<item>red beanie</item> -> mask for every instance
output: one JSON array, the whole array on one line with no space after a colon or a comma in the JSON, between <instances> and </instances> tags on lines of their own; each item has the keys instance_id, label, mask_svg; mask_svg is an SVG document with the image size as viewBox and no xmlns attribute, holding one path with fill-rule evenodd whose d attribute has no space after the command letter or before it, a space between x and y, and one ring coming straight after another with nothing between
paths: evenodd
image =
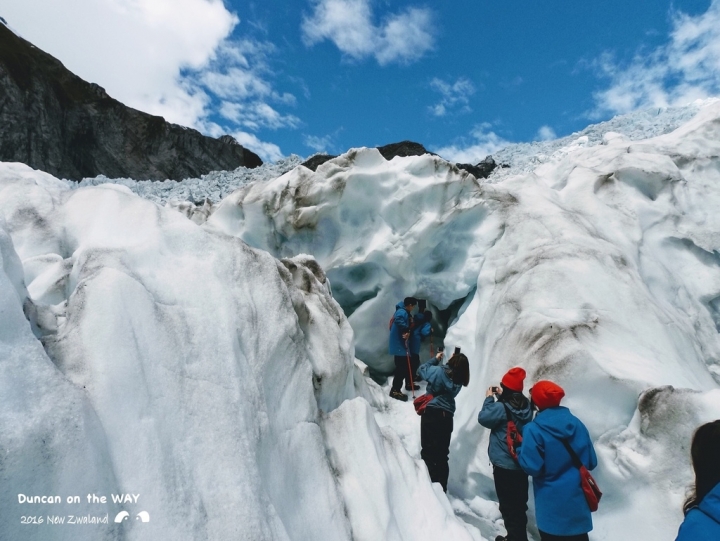
<instances>
[{"instance_id":1,"label":"red beanie","mask_svg":"<svg viewBox=\"0 0 720 541\"><path fill-rule=\"evenodd\" d=\"M526 376L526 371L519 367L514 367L509 370L502 378L501 383L510 390L518 392L522 392L523 388L523 382Z\"/></svg>"},{"instance_id":2,"label":"red beanie","mask_svg":"<svg viewBox=\"0 0 720 541\"><path fill-rule=\"evenodd\" d=\"M543 380L536 383L531 390L531 396L532 400L537 406L540 411L552 407L560 406L561 399L565 396L565 392L559 385L547 380Z\"/></svg>"}]
</instances>

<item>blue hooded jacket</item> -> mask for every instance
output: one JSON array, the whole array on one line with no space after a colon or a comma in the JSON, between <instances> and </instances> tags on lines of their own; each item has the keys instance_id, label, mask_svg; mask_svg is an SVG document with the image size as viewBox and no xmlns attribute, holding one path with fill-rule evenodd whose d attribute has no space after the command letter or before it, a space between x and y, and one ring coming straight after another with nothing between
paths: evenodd
<instances>
[{"instance_id":1,"label":"blue hooded jacket","mask_svg":"<svg viewBox=\"0 0 720 541\"><path fill-rule=\"evenodd\" d=\"M455 398L462 388L462 384L455 384L449 376L447 372L449 369L443 366L439 366L439 360L434 357L420 366L417 372L418 379L427 380L426 393L432 394L435 397L428 403L426 407L431 408L439 408L453 414L456 408L455 403Z\"/></svg>"},{"instance_id":2,"label":"blue hooded jacket","mask_svg":"<svg viewBox=\"0 0 720 541\"><path fill-rule=\"evenodd\" d=\"M478 415L478 422L486 428L491 429L488 451L489 457L493 465L508 470L521 470L518 464L511 456L509 452L506 439L507 431L507 415L502 401L497 401L491 396L486 398ZM511 403L505 402L520 433L523 434L524 428L532 419L532 409L529 401L525 400L524 407L513 407Z\"/></svg>"},{"instance_id":3,"label":"blue hooded jacket","mask_svg":"<svg viewBox=\"0 0 720 541\"><path fill-rule=\"evenodd\" d=\"M426 321L424 314L419 314L414 317L414 326L409 340L410 352L412 354L419 354L420 352L422 338L429 336L431 334L432 328L430 322Z\"/></svg>"},{"instance_id":4,"label":"blue hooded jacket","mask_svg":"<svg viewBox=\"0 0 720 541\"><path fill-rule=\"evenodd\" d=\"M720 539L720 484L718 484L703 498L698 507L693 508L689 511L680 527L676 541L688 541L711 540Z\"/></svg>"},{"instance_id":5,"label":"blue hooded jacket","mask_svg":"<svg viewBox=\"0 0 720 541\"><path fill-rule=\"evenodd\" d=\"M566 439L587 469L592 470L597 466L597 458L587 429L583 423L562 406L557 406L540 411L534 421L525 426L523 434L523 442L518 455L520 467L533 477L537 524L539 529L546 533L558 536L570 536L583 534L592 530L592 521L590 509L580 486L580 472L572 463L572 459L560 439Z\"/></svg>"},{"instance_id":6,"label":"blue hooded jacket","mask_svg":"<svg viewBox=\"0 0 720 541\"><path fill-rule=\"evenodd\" d=\"M397 303L392 325L390 329L389 340L389 354L395 356L406 356L408 352L405 339L401 338L403 334L410 331L413 321L412 317L405 308L403 302L401 301Z\"/></svg>"}]
</instances>

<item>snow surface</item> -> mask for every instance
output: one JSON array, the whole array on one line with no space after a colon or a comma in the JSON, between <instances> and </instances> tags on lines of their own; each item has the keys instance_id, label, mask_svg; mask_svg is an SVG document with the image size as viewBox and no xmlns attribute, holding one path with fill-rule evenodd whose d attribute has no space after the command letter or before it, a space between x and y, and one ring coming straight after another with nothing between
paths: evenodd
<instances>
[{"instance_id":1,"label":"snow surface","mask_svg":"<svg viewBox=\"0 0 720 541\"><path fill-rule=\"evenodd\" d=\"M433 490L424 471L392 434L381 431L368 413L362 425L345 424L347 412L369 407L366 402L347 402L359 394L369 394L354 358L352 329L330 293L326 277L312 257L300 255L280 261L234 238L201 228L175 211L137 197L128 188L110 184L71 190L63 182L19 164L0 164L1 345L0 502L2 539L126 539L369 540L385 523L387 539L435 539L449 527L459 539L482 539L476 531L455 517L446 496ZM21 525L20 516L110 513L110 526ZM19 505L17 494L81 496L82 504ZM87 493L106 495L121 493L141 494L137 505L86 504ZM381 493L390 512L374 529L355 531L372 512ZM122 508L132 514L148 511L150 523L113 524L111 519ZM419 534L412 492L423 493L423 509L430 517ZM377 454L354 462L344 459L363 448L378 448ZM345 490L361 481L370 500Z\"/></svg>"},{"instance_id":2,"label":"snow surface","mask_svg":"<svg viewBox=\"0 0 720 541\"><path fill-rule=\"evenodd\" d=\"M485 503L494 497L486 450L488 433L477 426L476 415L486 389L513 365L525 366L531 381L553 378L567 390L566 404L588 424L602 458L597 478L607 494L592 539L673 539L681 520L680 503L691 478L687 450L692 430L701 422L720 417L720 340L720 222L715 211L720 205L720 101L699 104L699 115L670 133L636 141L610 134L597 135L602 144L565 147L530 172L480 181L433 155L384 161L375 149L356 149L319 167L316 173L300 167L275 180L244 186L220 204L206 224L280 257L311 252L321 264L354 329L357 356L377 374L389 374L393 363L386 351L387 322L398 299L410 294L427 299L439 322L438 335L450 347L460 344L471 360L471 386L459 395L451 453L450 491L462 517L477 496Z\"/></svg>"},{"instance_id":3,"label":"snow surface","mask_svg":"<svg viewBox=\"0 0 720 541\"><path fill-rule=\"evenodd\" d=\"M120 184L73 186L19 164L0 164L0 401L0 539L276 539L280 540L491 539L503 532L487 452L488 433L475 420L485 392L510 366L524 366L529 382L550 377L567 389L566 403L589 427L601 461L596 476L605 494L591 540L673 540L682 519L681 502L691 479L688 451L692 430L720 413L720 102L695 105L698 115L667 134L691 109L669 110L662 120L646 115L616 119L611 132L595 129L585 142L552 143L544 159L522 161L536 151L523 147L511 168L483 182L432 155L384 160L376 149L355 149L311 171L301 166L246 183L216 205L200 196L205 188L195 181L192 207L168 198L147 201ZM449 496L431 484L419 455L419 419L410 405L388 398L387 322L398 299L410 294L427 299L436 316L435 344L460 345L471 360L471 384L459 394L451 451ZM69 528L20 525L20 515L118 512L119 505L19 506L16 494L84 494L141 493L139 504L126 505L132 516L145 509L151 522ZM130 183L133 190L155 198L163 184ZM621 129L647 138L617 136Z\"/></svg>"}]
</instances>

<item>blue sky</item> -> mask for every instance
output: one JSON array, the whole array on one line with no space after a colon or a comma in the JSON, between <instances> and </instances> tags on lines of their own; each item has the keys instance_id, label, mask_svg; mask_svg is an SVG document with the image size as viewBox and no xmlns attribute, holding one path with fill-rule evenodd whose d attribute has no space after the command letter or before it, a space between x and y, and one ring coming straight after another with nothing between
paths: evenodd
<instances>
[{"instance_id":1,"label":"blue sky","mask_svg":"<svg viewBox=\"0 0 720 541\"><path fill-rule=\"evenodd\" d=\"M131 105L214 135L227 132L268 160L292 153L307 156L321 150L336 154L355 146L376 146L409 138L452 160L475 162L505 144L566 135L597 121L639 108L680 104L720 93L720 0L507 1L460 0L428 3L411 0L266 0L255 2L232 0L70 0L0 0L0 14L22 35L55 56L83 78L100 83L113 96Z\"/></svg>"}]
</instances>

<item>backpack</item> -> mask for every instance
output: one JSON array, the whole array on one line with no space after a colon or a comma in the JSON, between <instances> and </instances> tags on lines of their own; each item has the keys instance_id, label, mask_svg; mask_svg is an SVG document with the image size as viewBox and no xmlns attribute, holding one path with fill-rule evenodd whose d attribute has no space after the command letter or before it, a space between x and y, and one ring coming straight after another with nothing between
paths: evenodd
<instances>
[{"instance_id":1,"label":"backpack","mask_svg":"<svg viewBox=\"0 0 720 541\"><path fill-rule=\"evenodd\" d=\"M523 438L522 437L517 426L512 418L512 415L507 405L503 403L505 409L507 421L506 442L510 456L517 462L518 458L517 453L517 449L522 443Z\"/></svg>"},{"instance_id":2,"label":"backpack","mask_svg":"<svg viewBox=\"0 0 720 541\"><path fill-rule=\"evenodd\" d=\"M417 415L423 415L426 409L427 404L435 397L431 394L427 393L416 398L413 402Z\"/></svg>"},{"instance_id":3,"label":"backpack","mask_svg":"<svg viewBox=\"0 0 720 541\"><path fill-rule=\"evenodd\" d=\"M579 458L566 439L562 439L561 441L570 455L574 466L580 471L580 485L591 512L597 511L602 494L596 482L588 470L582 463Z\"/></svg>"}]
</instances>

